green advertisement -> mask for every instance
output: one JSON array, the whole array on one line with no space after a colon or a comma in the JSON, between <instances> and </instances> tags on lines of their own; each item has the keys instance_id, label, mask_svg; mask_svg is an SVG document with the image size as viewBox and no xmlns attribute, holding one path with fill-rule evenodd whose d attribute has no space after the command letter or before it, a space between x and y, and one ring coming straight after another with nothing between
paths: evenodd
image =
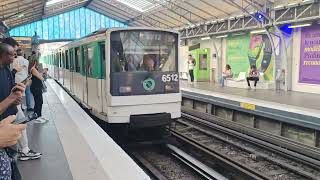
<instances>
[{"instance_id":1,"label":"green advertisement","mask_svg":"<svg viewBox=\"0 0 320 180\"><path fill-rule=\"evenodd\" d=\"M266 34L260 35L253 35L247 34L247 35L231 37L227 38L227 62L231 67L234 74L234 78L238 76L240 72L244 72L248 73L249 69L251 65L256 65L261 74L263 73L264 80L269 81L273 81L274 71L274 58L272 55L272 51L271 44Z\"/></svg>"},{"instance_id":2,"label":"green advertisement","mask_svg":"<svg viewBox=\"0 0 320 180\"><path fill-rule=\"evenodd\" d=\"M191 51L192 56L195 58L196 63L194 71L194 76L196 81L209 81L210 79L210 63L211 59L210 54L210 49L208 48L204 49L199 49Z\"/></svg>"}]
</instances>

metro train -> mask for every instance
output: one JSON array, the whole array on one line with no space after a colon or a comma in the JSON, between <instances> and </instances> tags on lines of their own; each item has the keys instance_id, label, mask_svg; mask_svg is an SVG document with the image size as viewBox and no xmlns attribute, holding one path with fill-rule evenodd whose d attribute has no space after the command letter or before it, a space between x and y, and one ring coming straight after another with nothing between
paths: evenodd
<instances>
[{"instance_id":1,"label":"metro train","mask_svg":"<svg viewBox=\"0 0 320 180\"><path fill-rule=\"evenodd\" d=\"M181 117L181 102L182 98L180 93L178 69L179 49L179 34L174 31L150 28L127 28L123 29L116 28L112 29L105 29L97 31L83 38L64 45L52 53L41 57L41 61L49 71L49 75L62 85L78 102L88 109L96 117L111 124L126 124L133 128L165 126L173 120Z\"/></svg>"}]
</instances>

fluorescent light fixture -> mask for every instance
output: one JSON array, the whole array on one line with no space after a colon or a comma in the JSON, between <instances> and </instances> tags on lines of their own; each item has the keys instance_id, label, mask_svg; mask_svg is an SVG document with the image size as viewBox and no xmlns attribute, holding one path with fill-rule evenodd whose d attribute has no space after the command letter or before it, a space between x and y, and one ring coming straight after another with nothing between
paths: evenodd
<instances>
[{"instance_id":1,"label":"fluorescent light fixture","mask_svg":"<svg viewBox=\"0 0 320 180\"><path fill-rule=\"evenodd\" d=\"M299 4L296 2L292 2L294 3L289 3L288 6L293 6Z\"/></svg>"},{"instance_id":2,"label":"fluorescent light fixture","mask_svg":"<svg viewBox=\"0 0 320 180\"><path fill-rule=\"evenodd\" d=\"M202 37L201 40L208 40L212 39L208 36L206 37Z\"/></svg>"},{"instance_id":3,"label":"fluorescent light fixture","mask_svg":"<svg viewBox=\"0 0 320 180\"><path fill-rule=\"evenodd\" d=\"M284 5L277 5L279 6L275 6L274 9L279 9L284 7Z\"/></svg>"},{"instance_id":4,"label":"fluorescent light fixture","mask_svg":"<svg viewBox=\"0 0 320 180\"><path fill-rule=\"evenodd\" d=\"M233 36L238 36L246 34L243 32L239 32L241 33L235 33L231 35Z\"/></svg>"},{"instance_id":5,"label":"fluorescent light fixture","mask_svg":"<svg viewBox=\"0 0 320 180\"><path fill-rule=\"evenodd\" d=\"M227 35L222 35L220 36L216 36L217 40L219 38L224 38L229 36Z\"/></svg>"},{"instance_id":6,"label":"fluorescent light fixture","mask_svg":"<svg viewBox=\"0 0 320 180\"><path fill-rule=\"evenodd\" d=\"M46 4L46 6L50 6L61 2L66 0L49 0Z\"/></svg>"},{"instance_id":7,"label":"fluorescent light fixture","mask_svg":"<svg viewBox=\"0 0 320 180\"><path fill-rule=\"evenodd\" d=\"M266 33L266 30L262 29L264 30L256 30L249 32L252 34Z\"/></svg>"},{"instance_id":8,"label":"fluorescent light fixture","mask_svg":"<svg viewBox=\"0 0 320 180\"><path fill-rule=\"evenodd\" d=\"M287 28L293 28L304 27L311 26L311 24L309 23L305 24L302 24L292 25Z\"/></svg>"},{"instance_id":9,"label":"fluorescent light fixture","mask_svg":"<svg viewBox=\"0 0 320 180\"><path fill-rule=\"evenodd\" d=\"M155 1L155 2L148 0L115 0L122 3L132 8L141 12L145 12L152 9L153 8L154 8L161 5L162 4L167 2L163 0L159 1Z\"/></svg>"},{"instance_id":10,"label":"fluorescent light fixture","mask_svg":"<svg viewBox=\"0 0 320 180\"><path fill-rule=\"evenodd\" d=\"M19 18L24 17L24 14L22 13L20 14L18 14L17 17Z\"/></svg>"}]
</instances>

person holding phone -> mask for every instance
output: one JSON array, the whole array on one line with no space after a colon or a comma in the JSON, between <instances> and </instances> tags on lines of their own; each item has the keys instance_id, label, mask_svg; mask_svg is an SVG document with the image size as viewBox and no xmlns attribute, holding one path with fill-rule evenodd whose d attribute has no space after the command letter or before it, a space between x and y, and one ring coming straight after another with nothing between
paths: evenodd
<instances>
[{"instance_id":1,"label":"person holding phone","mask_svg":"<svg viewBox=\"0 0 320 180\"><path fill-rule=\"evenodd\" d=\"M29 61L24 58L23 55L24 53L22 49L17 49L16 54L17 54L17 58L14 59L12 65L11 63L11 68L16 72L15 75L15 81L16 83L24 81L28 76ZM24 99L25 106L26 106L28 111L29 111L33 110L31 106L31 98L30 85L29 81L26 81L26 89L23 97Z\"/></svg>"},{"instance_id":2,"label":"person holding phone","mask_svg":"<svg viewBox=\"0 0 320 180\"><path fill-rule=\"evenodd\" d=\"M14 79L13 77L9 80L12 80L17 84L23 85L25 90L21 91L26 101L27 101L25 94L27 94L29 99L29 107L31 102L30 97L31 96L30 87L25 88L25 85L29 85L27 80L24 85L20 83L25 80L28 76L28 68L29 68L25 61L15 61L19 58L20 59L24 59L22 55L23 55L23 51L18 47L19 44L12 38L6 38L3 42L13 48L13 54L17 57L10 62L6 62L8 67L10 64L11 66L14 70L12 74L14 74ZM36 159L40 158L42 154L38 152L36 152L29 148L28 142L27 131L28 130L22 130L22 135L18 142L20 148L18 156L19 160L29 160ZM19 104L16 108L16 113L13 115L17 115L17 119L25 118L24 114L21 108L21 103L19 103ZM16 88L13 88L12 91L16 91Z\"/></svg>"},{"instance_id":3,"label":"person holding phone","mask_svg":"<svg viewBox=\"0 0 320 180\"><path fill-rule=\"evenodd\" d=\"M32 78L31 91L33 95L35 103L34 109L34 113L37 114L38 117L36 121L34 122L39 123L46 123L48 120L46 118L42 117L42 113L43 95L42 97L43 89L43 82L41 82L45 79L41 76L43 75L39 73L38 68L38 63L37 59L33 59L30 64L31 68L30 69L30 73L32 74Z\"/></svg>"},{"instance_id":4,"label":"person holding phone","mask_svg":"<svg viewBox=\"0 0 320 180\"><path fill-rule=\"evenodd\" d=\"M9 45L4 43L0 43L0 97L0 174L2 179L6 179L10 180L12 176L12 161L9 157L5 150L9 146L14 145L20 137L22 132L26 127L26 125L13 125L12 123L15 119L15 115L17 112L17 105L21 104L22 96L22 92L24 91L25 85L21 84L14 85L14 81L12 75L8 66L12 63L14 58L15 54L13 47Z\"/></svg>"}]
</instances>

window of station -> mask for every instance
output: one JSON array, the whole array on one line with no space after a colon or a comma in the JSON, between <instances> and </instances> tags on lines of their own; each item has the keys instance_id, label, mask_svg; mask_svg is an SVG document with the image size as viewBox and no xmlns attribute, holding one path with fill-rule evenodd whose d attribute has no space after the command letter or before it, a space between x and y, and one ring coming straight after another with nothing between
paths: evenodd
<instances>
[{"instance_id":1,"label":"window of station","mask_svg":"<svg viewBox=\"0 0 320 180\"><path fill-rule=\"evenodd\" d=\"M79 46L78 48L75 48L75 62L76 72L80 72L80 64L81 54Z\"/></svg>"}]
</instances>

